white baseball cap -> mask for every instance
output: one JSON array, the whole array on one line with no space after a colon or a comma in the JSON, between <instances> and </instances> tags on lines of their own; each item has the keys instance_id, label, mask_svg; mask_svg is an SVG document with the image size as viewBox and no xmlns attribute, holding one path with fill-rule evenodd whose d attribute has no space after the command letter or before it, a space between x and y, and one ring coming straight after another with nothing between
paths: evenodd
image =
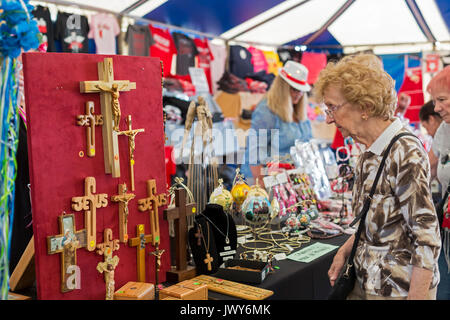
<instances>
[{"instance_id":1,"label":"white baseball cap","mask_svg":"<svg viewBox=\"0 0 450 320\"><path fill-rule=\"evenodd\" d=\"M307 83L308 73L308 69L303 65L294 61L288 60L282 68L279 69L279 74L289 85L298 90L306 92L310 91L311 89L310 85Z\"/></svg>"}]
</instances>

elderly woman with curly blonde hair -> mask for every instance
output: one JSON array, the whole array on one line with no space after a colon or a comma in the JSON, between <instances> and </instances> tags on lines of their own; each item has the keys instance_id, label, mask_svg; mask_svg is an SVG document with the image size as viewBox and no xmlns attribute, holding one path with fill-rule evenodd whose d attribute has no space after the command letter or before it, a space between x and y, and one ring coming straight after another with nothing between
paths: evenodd
<instances>
[{"instance_id":1,"label":"elderly woman with curly blonde hair","mask_svg":"<svg viewBox=\"0 0 450 320\"><path fill-rule=\"evenodd\" d=\"M323 101L328 123L334 123L344 136L349 136L362 145L364 151L359 158L355 171L356 178L353 191L352 208L355 214L360 213L372 187L383 156L390 142L394 141L387 157L370 203L365 219L360 220L361 230L353 261L356 277L355 285L347 299L436 299L436 288L439 281L438 259L441 245L438 222L433 203L429 186L430 180L430 167L427 154L419 140L411 135L402 136L398 140L392 139L397 135L408 132L399 119L393 117L396 103L396 96L393 79L384 71L380 60L375 55L365 54L347 57L336 63L329 63L319 76L314 89L317 101ZM328 273L332 287L351 252L355 238L353 234L337 252Z\"/></svg>"}]
</instances>

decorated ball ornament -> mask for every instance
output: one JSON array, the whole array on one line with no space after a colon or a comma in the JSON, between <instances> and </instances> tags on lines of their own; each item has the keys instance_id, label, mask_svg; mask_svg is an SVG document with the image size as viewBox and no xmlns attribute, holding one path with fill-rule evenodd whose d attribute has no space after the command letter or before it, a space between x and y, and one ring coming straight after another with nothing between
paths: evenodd
<instances>
[{"instance_id":1,"label":"decorated ball ornament","mask_svg":"<svg viewBox=\"0 0 450 320\"><path fill-rule=\"evenodd\" d=\"M266 190L259 185L259 181L257 177L256 179L256 184L251 186L250 189L247 194L247 197L256 196L263 196L269 199L269 195Z\"/></svg>"},{"instance_id":2,"label":"decorated ball ornament","mask_svg":"<svg viewBox=\"0 0 450 320\"><path fill-rule=\"evenodd\" d=\"M267 198L262 196L258 196L254 197L247 197L243 203L241 208L243 216L246 221L251 224L258 224L267 222L270 218L271 210L271 205Z\"/></svg>"},{"instance_id":3,"label":"decorated ball ornament","mask_svg":"<svg viewBox=\"0 0 450 320\"><path fill-rule=\"evenodd\" d=\"M231 194L233 198L233 201L239 206L241 206L246 198L247 194L250 189L250 188L245 182L243 177L239 172L239 168L236 169L236 174L231 191Z\"/></svg>"},{"instance_id":4,"label":"decorated ball ornament","mask_svg":"<svg viewBox=\"0 0 450 320\"><path fill-rule=\"evenodd\" d=\"M210 196L209 201L211 203L217 204L222 206L225 212L229 212L233 201L233 197L231 193L222 185L223 180L219 178L218 183L219 181L219 186L216 188L214 190Z\"/></svg>"}]
</instances>

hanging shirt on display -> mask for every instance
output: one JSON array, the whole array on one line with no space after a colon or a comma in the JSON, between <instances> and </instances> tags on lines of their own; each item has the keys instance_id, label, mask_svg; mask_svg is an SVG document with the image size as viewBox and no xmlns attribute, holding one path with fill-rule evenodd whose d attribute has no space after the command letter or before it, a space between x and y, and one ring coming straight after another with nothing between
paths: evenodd
<instances>
[{"instance_id":1,"label":"hanging shirt on display","mask_svg":"<svg viewBox=\"0 0 450 320\"><path fill-rule=\"evenodd\" d=\"M163 76L166 77L171 75L171 71L172 61L173 55L177 53L175 45L172 37L169 30L164 30L151 25L149 26L154 42L154 43L150 48L150 55L153 57L158 57L163 63Z\"/></svg>"},{"instance_id":2,"label":"hanging shirt on display","mask_svg":"<svg viewBox=\"0 0 450 320\"><path fill-rule=\"evenodd\" d=\"M91 17L90 30L87 37L95 40L96 50L96 54L116 54L116 36L119 36L120 30L117 20L113 15L104 13L99 13Z\"/></svg>"},{"instance_id":3,"label":"hanging shirt on display","mask_svg":"<svg viewBox=\"0 0 450 320\"><path fill-rule=\"evenodd\" d=\"M206 38L202 39L196 38L194 42L199 52L198 57L198 67L203 69L205 73L209 88L210 93L212 93L211 67L211 61L215 59L211 51L209 46L208 41Z\"/></svg>"},{"instance_id":4,"label":"hanging shirt on display","mask_svg":"<svg viewBox=\"0 0 450 320\"><path fill-rule=\"evenodd\" d=\"M81 15L73 14L62 12L58 12L55 31L55 39L61 42L63 52L82 53L88 53L88 38L89 26L87 17Z\"/></svg>"},{"instance_id":5,"label":"hanging shirt on display","mask_svg":"<svg viewBox=\"0 0 450 320\"><path fill-rule=\"evenodd\" d=\"M39 46L38 50L42 52L55 52L54 38L53 23L52 24L50 13L48 8L39 5L31 12L37 22L39 31L43 36L42 42Z\"/></svg>"},{"instance_id":6,"label":"hanging shirt on display","mask_svg":"<svg viewBox=\"0 0 450 320\"><path fill-rule=\"evenodd\" d=\"M212 60L210 64L211 73L212 91L214 95L218 89L218 85L217 83L221 78L224 73L227 55L227 51L225 45L216 44L209 42L209 47L213 56L214 56L214 60Z\"/></svg>"},{"instance_id":7,"label":"hanging shirt on display","mask_svg":"<svg viewBox=\"0 0 450 320\"><path fill-rule=\"evenodd\" d=\"M252 54L247 49L239 45L235 45L230 47L229 64L230 72L239 78L243 79L249 74L253 74L254 70L253 71L253 66L251 61L252 59Z\"/></svg>"},{"instance_id":8,"label":"hanging shirt on display","mask_svg":"<svg viewBox=\"0 0 450 320\"><path fill-rule=\"evenodd\" d=\"M268 64L268 68L267 72L269 73L273 73L274 75L278 75L278 69L282 67L283 65L280 61L277 53L273 51L263 51L264 55L266 58Z\"/></svg>"},{"instance_id":9,"label":"hanging shirt on display","mask_svg":"<svg viewBox=\"0 0 450 320\"><path fill-rule=\"evenodd\" d=\"M255 74L256 73L263 70L267 72L268 66L268 64L263 52L261 50L254 47L249 47L248 49L252 56L251 60L254 70Z\"/></svg>"},{"instance_id":10,"label":"hanging shirt on display","mask_svg":"<svg viewBox=\"0 0 450 320\"><path fill-rule=\"evenodd\" d=\"M127 31L126 35L125 40L128 43L129 49L128 55L141 56L149 56L150 52L150 46L155 43L153 39L148 26L146 25L129 25Z\"/></svg>"},{"instance_id":11,"label":"hanging shirt on display","mask_svg":"<svg viewBox=\"0 0 450 320\"><path fill-rule=\"evenodd\" d=\"M189 37L181 33L175 32L172 35L174 40L177 51L176 68L176 75L189 75L189 67L195 67L195 58L199 53L199 52L193 40Z\"/></svg>"}]
</instances>

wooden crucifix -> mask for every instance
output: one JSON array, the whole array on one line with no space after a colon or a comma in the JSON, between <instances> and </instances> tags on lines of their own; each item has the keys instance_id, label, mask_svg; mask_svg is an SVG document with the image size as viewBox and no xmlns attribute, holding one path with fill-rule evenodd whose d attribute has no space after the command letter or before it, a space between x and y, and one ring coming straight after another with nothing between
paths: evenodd
<instances>
[{"instance_id":1,"label":"wooden crucifix","mask_svg":"<svg viewBox=\"0 0 450 320\"><path fill-rule=\"evenodd\" d=\"M186 219L188 216L195 215L197 208L196 203L187 203L186 196L186 190L183 188L177 188L175 191L175 207L164 209L164 219L169 221L173 220L175 228L176 258L176 270L171 270L166 273L167 279L169 281L177 282L189 279L195 277L195 268L188 268L186 255L187 241L186 242L188 232Z\"/></svg>"},{"instance_id":2,"label":"wooden crucifix","mask_svg":"<svg viewBox=\"0 0 450 320\"><path fill-rule=\"evenodd\" d=\"M119 101L120 91L129 91L136 88L136 83L125 80L114 80L113 63L112 58L105 58L103 62L98 62L98 81L80 81L80 92L85 93L100 93L100 99L101 107L104 123L102 131L103 137L104 159L105 173L110 174L115 178L120 177L120 167L118 143L117 133L119 130L120 119L121 113Z\"/></svg>"},{"instance_id":3,"label":"wooden crucifix","mask_svg":"<svg viewBox=\"0 0 450 320\"><path fill-rule=\"evenodd\" d=\"M106 207L108 204L108 194L94 194L96 191L96 181L94 177L85 177L85 195L77 197L72 197L72 209L76 211L83 211L85 212L84 216L87 242L86 246L87 250L91 251L95 250L96 244L96 209L99 208Z\"/></svg>"},{"instance_id":4,"label":"wooden crucifix","mask_svg":"<svg viewBox=\"0 0 450 320\"><path fill-rule=\"evenodd\" d=\"M159 275L159 271L161 263L161 256L164 252L164 250L159 250L160 237L159 224L159 219L158 208L166 204L167 202L166 193L157 194L156 185L156 180L152 179L147 181L147 191L148 197L143 199L138 200L138 209L143 212L149 211L150 219L150 225L152 238L151 241L152 245L156 248L155 254L155 266L156 264L155 274L156 280L155 287L157 286Z\"/></svg>"},{"instance_id":5,"label":"wooden crucifix","mask_svg":"<svg viewBox=\"0 0 450 320\"><path fill-rule=\"evenodd\" d=\"M128 136L129 150L129 158L130 172L131 186L131 190L134 191L135 190L134 177L134 162L135 140L137 134L146 130L144 129L132 129L131 116L129 114L127 118L128 130L118 132L119 135L124 135Z\"/></svg>"},{"instance_id":6,"label":"wooden crucifix","mask_svg":"<svg viewBox=\"0 0 450 320\"><path fill-rule=\"evenodd\" d=\"M150 219L150 224L152 239L152 245L156 246L160 241L159 220L158 209L161 206L165 205L167 201L166 197L166 193L157 194L156 185L156 180L152 179L147 181L147 191L148 197L143 199L138 199L138 209L142 212L149 211Z\"/></svg>"},{"instance_id":7,"label":"wooden crucifix","mask_svg":"<svg viewBox=\"0 0 450 320\"><path fill-rule=\"evenodd\" d=\"M159 275L161 264L161 258L162 254L166 251L164 249L162 250L159 249L159 245L158 242L155 246L155 251L151 252L150 254L154 256L155 256L155 287L158 288L159 279Z\"/></svg>"},{"instance_id":8,"label":"wooden crucifix","mask_svg":"<svg viewBox=\"0 0 450 320\"><path fill-rule=\"evenodd\" d=\"M136 247L137 251L137 282L146 282L145 258L146 258L145 252L145 248L147 243L151 242L152 238L152 235L145 235L144 228L144 224L137 224L136 238L132 238L128 240L129 246Z\"/></svg>"},{"instance_id":9,"label":"wooden crucifix","mask_svg":"<svg viewBox=\"0 0 450 320\"><path fill-rule=\"evenodd\" d=\"M119 238L120 242L125 243L128 241L128 237L127 226L129 213L128 202L135 198L135 195L131 193L127 193L127 187L125 183L118 185L118 195L111 196L111 201L115 202L119 202Z\"/></svg>"},{"instance_id":10,"label":"wooden crucifix","mask_svg":"<svg viewBox=\"0 0 450 320\"><path fill-rule=\"evenodd\" d=\"M94 101L87 101L85 106L86 110L86 114L77 116L77 126L86 126L86 140L87 156L91 157L95 157L95 125L103 125L103 116L94 114Z\"/></svg>"},{"instance_id":11,"label":"wooden crucifix","mask_svg":"<svg viewBox=\"0 0 450 320\"><path fill-rule=\"evenodd\" d=\"M113 240L113 234L111 229L107 228L104 231L104 242L100 244L97 244L97 254L104 256L104 261L98 263L96 268L99 273L104 273L104 278L106 285L106 300L113 300L115 288L114 272L119 262L118 256L112 256L113 252L120 248L119 241L118 239Z\"/></svg>"},{"instance_id":12,"label":"wooden crucifix","mask_svg":"<svg viewBox=\"0 0 450 320\"><path fill-rule=\"evenodd\" d=\"M86 229L76 231L74 214L64 214L58 217L59 227L61 234L57 235L47 236L47 250L48 254L61 253L61 292L67 292L81 288L79 277L80 277L79 270L77 266L76 255L76 250L83 247L86 247Z\"/></svg>"}]
</instances>

